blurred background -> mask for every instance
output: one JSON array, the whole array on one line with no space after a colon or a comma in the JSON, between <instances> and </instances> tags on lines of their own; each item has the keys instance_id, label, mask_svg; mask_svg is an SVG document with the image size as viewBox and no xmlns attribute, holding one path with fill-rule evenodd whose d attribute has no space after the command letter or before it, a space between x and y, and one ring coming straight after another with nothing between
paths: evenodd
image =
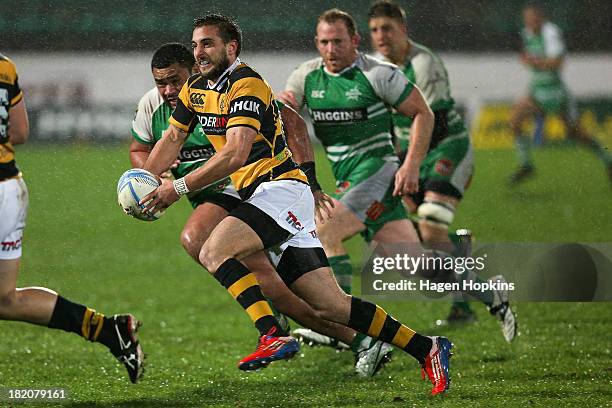
<instances>
[{"instance_id":1,"label":"blurred background","mask_svg":"<svg viewBox=\"0 0 612 408\"><path fill-rule=\"evenodd\" d=\"M192 18L212 10L234 16L243 28L245 39L243 58L265 76L276 91L282 90L288 74L301 62L316 55L312 39L317 16L326 9L337 6L351 13L357 20L362 37L362 50L370 50L366 13L371 2L367 0L337 1L310 0L224 1L124 1L101 0L94 2L78 1L19 0L0 14L0 29L3 34L1 51L13 59L17 65L29 110L34 139L51 140L86 140L107 141L128 139L132 113L140 97L153 86L149 68L151 53L162 43L174 41L189 44ZM508 125L509 103L526 92L528 73L518 60L522 0L436 0L432 1L400 1L408 13L410 35L414 39L441 53L450 75L453 95L465 113L477 148L510 148L512 143ZM558 0L541 2L552 21L562 28L569 51L563 74L572 92L577 98L583 124L596 136L610 141L612 126L612 3L605 0ZM539 133L552 140L564 138L564 128L556 117L549 117Z\"/></svg>"}]
</instances>

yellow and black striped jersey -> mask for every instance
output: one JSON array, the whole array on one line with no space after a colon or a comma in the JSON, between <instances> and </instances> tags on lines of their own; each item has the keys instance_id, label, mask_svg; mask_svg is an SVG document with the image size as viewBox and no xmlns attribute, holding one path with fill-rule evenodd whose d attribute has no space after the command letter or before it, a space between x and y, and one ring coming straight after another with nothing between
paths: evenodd
<instances>
[{"instance_id":1,"label":"yellow and black striped jersey","mask_svg":"<svg viewBox=\"0 0 612 408\"><path fill-rule=\"evenodd\" d=\"M18 78L16 68L12 61L0 53L0 181L17 175L19 171L15 164L14 151L13 147L9 141L8 134L9 110L23 99L23 94L18 84Z\"/></svg>"},{"instance_id":2,"label":"yellow and black striped jersey","mask_svg":"<svg viewBox=\"0 0 612 408\"><path fill-rule=\"evenodd\" d=\"M258 131L248 158L242 167L231 175L232 182L243 199L249 198L260 183L273 180L292 179L307 183L306 177L291 157L284 135L281 117L270 86L258 73L238 59L212 86L199 74L190 77L181 90L176 108L170 119L171 124L186 132L191 132L197 124L196 118L217 152L226 144L226 129L238 126L246 126Z\"/></svg>"}]
</instances>

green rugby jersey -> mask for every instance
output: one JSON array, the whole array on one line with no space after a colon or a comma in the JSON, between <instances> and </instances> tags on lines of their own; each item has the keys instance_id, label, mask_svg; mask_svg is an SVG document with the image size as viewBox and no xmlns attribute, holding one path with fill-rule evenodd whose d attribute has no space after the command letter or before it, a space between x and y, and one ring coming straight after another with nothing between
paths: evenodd
<instances>
[{"instance_id":1,"label":"green rugby jersey","mask_svg":"<svg viewBox=\"0 0 612 408\"><path fill-rule=\"evenodd\" d=\"M436 146L439 141L448 137L469 137L464 121L455 109L455 103L451 95L449 77L443 62L439 56L423 45L410 41L411 49L404 65L398 66L409 80L418 86L432 110L438 116L446 111L446 122L437 119L434 127L430 149ZM410 134L410 128L414 119L394 111L393 116L394 131L399 140L401 149L406 150ZM377 54L376 57L384 59L383 55Z\"/></svg>"},{"instance_id":2,"label":"green rugby jersey","mask_svg":"<svg viewBox=\"0 0 612 408\"><path fill-rule=\"evenodd\" d=\"M562 33L558 26L550 22L545 22L542 27L539 33L534 33L526 28L522 30L521 35L523 42L523 49L528 55L539 58L555 58L562 57L566 52L566 48L562 37ZM561 86L562 82L559 70L542 70L531 66L531 87L538 87Z\"/></svg>"},{"instance_id":3,"label":"green rugby jersey","mask_svg":"<svg viewBox=\"0 0 612 408\"><path fill-rule=\"evenodd\" d=\"M330 73L325 69L321 57L302 63L289 77L286 88L294 93L300 106L306 105L313 122L316 135L323 145L337 180L345 180L359 165L359 171L365 178L377 171L385 161L398 161L392 144L390 107L399 106L408 96L415 86L395 66L360 53L354 64L338 73Z\"/></svg>"},{"instance_id":4,"label":"green rugby jersey","mask_svg":"<svg viewBox=\"0 0 612 408\"><path fill-rule=\"evenodd\" d=\"M142 97L139 103L132 125L132 136L141 143L153 146L162 137L163 133L169 126L169 119L173 110L169 104L165 103L158 91L157 88L153 88ZM183 177L204 164L214 153L214 149L204 133L199 123L186 140L179 154L180 165L171 171L175 178Z\"/></svg>"}]
</instances>

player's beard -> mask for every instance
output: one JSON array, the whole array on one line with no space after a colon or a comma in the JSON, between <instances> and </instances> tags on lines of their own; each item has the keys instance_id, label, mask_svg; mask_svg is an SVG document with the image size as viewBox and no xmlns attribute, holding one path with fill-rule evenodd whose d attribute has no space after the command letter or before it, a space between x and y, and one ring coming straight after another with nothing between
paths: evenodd
<instances>
[{"instance_id":1,"label":"player's beard","mask_svg":"<svg viewBox=\"0 0 612 408\"><path fill-rule=\"evenodd\" d=\"M205 80L209 80L215 83L217 80L230 65L229 59L225 53L222 53L218 61L213 62L214 68L206 74L202 74L202 76Z\"/></svg>"}]
</instances>

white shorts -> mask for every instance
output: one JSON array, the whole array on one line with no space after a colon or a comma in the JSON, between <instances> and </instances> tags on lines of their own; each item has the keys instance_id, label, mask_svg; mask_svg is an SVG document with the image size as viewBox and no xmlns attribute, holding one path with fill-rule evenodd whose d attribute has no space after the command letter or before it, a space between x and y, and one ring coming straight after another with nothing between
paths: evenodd
<instances>
[{"instance_id":1,"label":"white shorts","mask_svg":"<svg viewBox=\"0 0 612 408\"><path fill-rule=\"evenodd\" d=\"M9 260L21 258L22 253L22 241L28 205L28 190L21 176L4 181L0 182L0 260Z\"/></svg>"},{"instance_id":2,"label":"white shorts","mask_svg":"<svg viewBox=\"0 0 612 408\"><path fill-rule=\"evenodd\" d=\"M284 249L289 246L300 248L313 248L322 246L317 236L314 215L315 211L314 198L308 185L294 180L279 180L275 181L265 182L258 186L252 195L244 202L255 207L270 217L278 226L271 226L278 231L278 227L287 232L288 237L275 245ZM251 226L251 221L243 219L247 223ZM267 240L263 239L265 245ZM275 237L271 237L272 242Z\"/></svg>"}]
</instances>

